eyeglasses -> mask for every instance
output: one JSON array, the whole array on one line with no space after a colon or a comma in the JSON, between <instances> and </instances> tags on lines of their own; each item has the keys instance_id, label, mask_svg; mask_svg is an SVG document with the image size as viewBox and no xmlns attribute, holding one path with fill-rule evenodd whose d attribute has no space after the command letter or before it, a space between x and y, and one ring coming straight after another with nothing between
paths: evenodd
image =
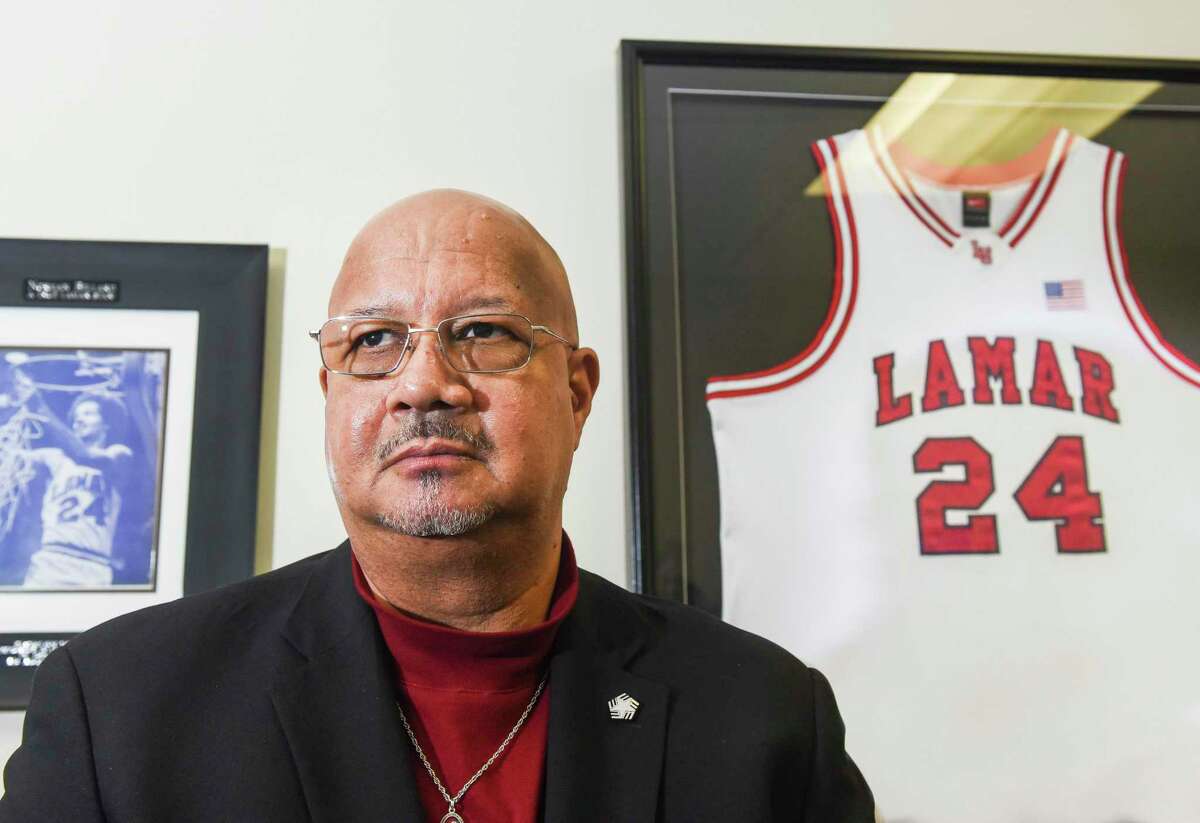
<instances>
[{"instance_id":1,"label":"eyeglasses","mask_svg":"<svg viewBox=\"0 0 1200 823\"><path fill-rule=\"evenodd\" d=\"M435 332L443 358L456 370L468 373L498 373L520 369L530 362L533 353L535 332L544 332L575 350L576 345L544 325L535 325L527 317L517 314L473 314L443 319L435 327L421 328L393 318L370 316L334 316L309 334L318 344L322 363L330 372L359 376L371 376L387 374L399 368L406 354L415 347L414 335Z\"/></svg>"}]
</instances>

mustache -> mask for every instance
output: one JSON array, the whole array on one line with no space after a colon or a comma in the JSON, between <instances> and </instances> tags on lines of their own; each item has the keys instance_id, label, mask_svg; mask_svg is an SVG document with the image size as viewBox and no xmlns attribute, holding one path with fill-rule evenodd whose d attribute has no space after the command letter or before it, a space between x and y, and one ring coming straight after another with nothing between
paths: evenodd
<instances>
[{"instance_id":1,"label":"mustache","mask_svg":"<svg viewBox=\"0 0 1200 823\"><path fill-rule=\"evenodd\" d=\"M376 458L381 463L385 463L392 454L411 440L437 438L463 443L479 454L486 454L494 448L494 444L484 431L476 432L469 431L450 418L436 414L426 414L414 413L407 416L400 429L377 447Z\"/></svg>"}]
</instances>

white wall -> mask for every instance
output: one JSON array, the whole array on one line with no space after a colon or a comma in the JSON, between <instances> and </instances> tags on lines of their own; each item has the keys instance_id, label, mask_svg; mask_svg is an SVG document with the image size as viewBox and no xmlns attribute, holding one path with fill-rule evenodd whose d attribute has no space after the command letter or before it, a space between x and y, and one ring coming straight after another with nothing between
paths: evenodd
<instances>
[{"instance_id":1,"label":"white wall","mask_svg":"<svg viewBox=\"0 0 1200 823\"><path fill-rule=\"evenodd\" d=\"M266 422L265 531L269 539L261 566L280 565L335 544L344 536L328 490L321 450L322 406L315 380L315 351L303 332L324 317L327 290L347 241L367 215L403 194L434 186L458 186L493 195L523 211L558 249L572 276L584 341L599 350L604 368L601 390L568 494L566 520L584 566L624 583L628 524L618 42L625 38L1200 58L1200 5L1188 0L1005 1L989 7L960 0L845 0L833 4L796 0L566 2L562 0L416 3L351 0L333 3L129 0L94 3L0 2L0 237L268 243L286 251L286 267L273 285L275 334L268 357L277 367L277 398ZM21 714L0 712L0 762L18 743Z\"/></svg>"}]
</instances>

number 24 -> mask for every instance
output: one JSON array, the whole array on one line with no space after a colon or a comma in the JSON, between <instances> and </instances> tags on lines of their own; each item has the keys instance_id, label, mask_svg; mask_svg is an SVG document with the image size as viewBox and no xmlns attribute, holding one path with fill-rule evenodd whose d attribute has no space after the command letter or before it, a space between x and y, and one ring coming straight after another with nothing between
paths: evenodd
<instances>
[{"instance_id":1,"label":"number 24","mask_svg":"<svg viewBox=\"0 0 1200 823\"><path fill-rule=\"evenodd\" d=\"M978 510L994 493L994 479L991 455L972 437L926 439L913 455L914 470L918 473L940 472L947 466L963 466L966 478L958 481L936 480L927 485L916 500L921 554L995 553L999 551L996 515L975 514L968 516L966 525L950 525L945 518L947 510ZM1079 436L1060 436L1055 439L1014 494L1015 501L1030 521L1056 521L1055 533L1058 551L1065 553L1100 552L1106 549L1103 525L1095 521L1102 516L1101 495L1088 488L1083 438Z\"/></svg>"}]
</instances>

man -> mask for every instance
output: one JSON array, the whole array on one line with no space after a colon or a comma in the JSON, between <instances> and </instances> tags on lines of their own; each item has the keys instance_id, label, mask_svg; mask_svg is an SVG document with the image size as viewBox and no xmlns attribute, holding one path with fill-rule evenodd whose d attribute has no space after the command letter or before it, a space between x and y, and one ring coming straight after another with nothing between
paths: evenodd
<instances>
[{"instance_id":1,"label":"man","mask_svg":"<svg viewBox=\"0 0 1200 823\"><path fill-rule=\"evenodd\" d=\"M44 428L44 438L55 445L31 449L27 455L32 464L46 468L49 476L42 503L42 547L31 556L24 580L24 587L53 589L72 588L106 588L113 584L113 552L114 536L121 507L121 492L132 456L130 448L122 443L109 441L112 425L126 418L118 400L103 395L81 394L72 404L67 415L72 427L63 426L48 408L33 416Z\"/></svg>"},{"instance_id":2,"label":"man","mask_svg":"<svg viewBox=\"0 0 1200 823\"><path fill-rule=\"evenodd\" d=\"M555 253L528 223L505 206L475 195L437 190L402 201L375 217L353 241L333 290L327 322L318 330L329 474L349 539L342 547L246 582L118 619L82 636L42 664L26 721L24 743L7 766L0 821L470 821L871 821L871 794L844 750L842 725L827 681L778 648L683 606L630 594L577 568L561 524L562 497L600 374L596 352L580 347L567 278ZM585 539L620 541L613 533Z\"/></svg>"}]
</instances>

